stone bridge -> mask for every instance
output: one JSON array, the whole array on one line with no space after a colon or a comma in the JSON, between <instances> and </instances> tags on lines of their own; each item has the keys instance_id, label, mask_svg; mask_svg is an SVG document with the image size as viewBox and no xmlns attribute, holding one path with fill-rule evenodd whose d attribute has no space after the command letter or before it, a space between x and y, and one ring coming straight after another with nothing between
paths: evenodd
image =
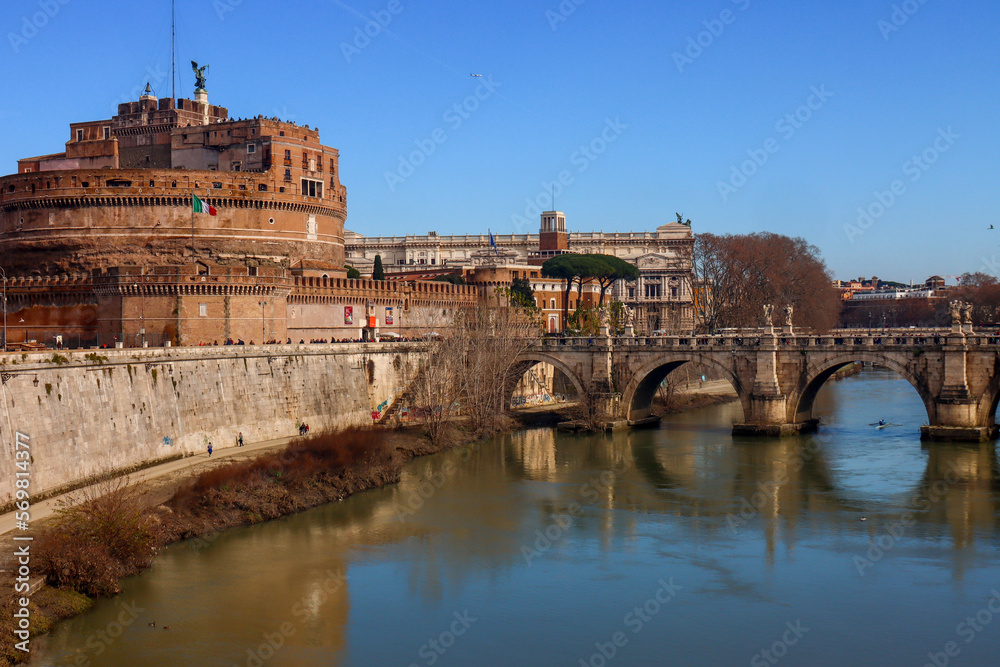
<instances>
[{"instance_id":1,"label":"stone bridge","mask_svg":"<svg viewBox=\"0 0 1000 667\"><path fill-rule=\"evenodd\" d=\"M837 330L825 335L768 329L734 335L706 335L651 337L544 338L522 354L515 375L542 361L551 364L568 377L580 394L594 397L608 423L636 425L652 421L651 403L657 388L669 372L691 361L717 369L733 386L743 407L744 423L734 425L733 435L781 435L815 429L819 421L812 414L814 400L821 386L838 370L854 362L868 362L891 369L912 384L926 407L928 423L921 428L922 439L981 441L996 437L995 413L1000 393L1000 336L971 331L971 324L947 329L908 329L880 331Z\"/></svg>"}]
</instances>

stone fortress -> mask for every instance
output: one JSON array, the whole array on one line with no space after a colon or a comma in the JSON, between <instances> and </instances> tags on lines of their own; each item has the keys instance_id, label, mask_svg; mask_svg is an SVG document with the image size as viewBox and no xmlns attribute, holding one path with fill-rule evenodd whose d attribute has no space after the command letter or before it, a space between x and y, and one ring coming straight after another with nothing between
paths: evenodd
<instances>
[{"instance_id":1,"label":"stone fortress","mask_svg":"<svg viewBox=\"0 0 1000 667\"><path fill-rule=\"evenodd\" d=\"M18 174L0 178L0 253L7 292L8 340L88 345L197 344L231 339L258 340L358 338L385 325L406 336L439 326L450 308L476 300L475 288L437 283L388 284L346 279L343 236L346 217L346 189L339 180L338 150L321 144L318 129L261 116L247 119L231 119L226 108L210 104L202 86L191 99L156 99L148 87L138 101L121 104L112 119L72 123L64 152L18 160ZM203 212L194 213L196 197L204 203Z\"/></svg>"}]
</instances>

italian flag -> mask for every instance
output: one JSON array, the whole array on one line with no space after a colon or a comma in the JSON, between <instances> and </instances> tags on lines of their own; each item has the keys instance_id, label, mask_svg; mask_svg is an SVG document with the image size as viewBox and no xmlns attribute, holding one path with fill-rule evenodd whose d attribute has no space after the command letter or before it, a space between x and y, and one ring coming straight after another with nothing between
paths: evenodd
<instances>
[{"instance_id":1,"label":"italian flag","mask_svg":"<svg viewBox=\"0 0 1000 667\"><path fill-rule=\"evenodd\" d=\"M210 205L205 204L196 194L193 194L193 213L207 213L212 216L217 216L217 209Z\"/></svg>"}]
</instances>

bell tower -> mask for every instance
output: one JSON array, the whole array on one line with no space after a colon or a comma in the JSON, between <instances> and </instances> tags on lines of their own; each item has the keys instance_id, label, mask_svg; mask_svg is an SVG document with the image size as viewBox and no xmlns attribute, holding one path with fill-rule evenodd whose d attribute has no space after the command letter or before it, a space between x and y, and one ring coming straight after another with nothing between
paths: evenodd
<instances>
[{"instance_id":1,"label":"bell tower","mask_svg":"<svg viewBox=\"0 0 1000 667\"><path fill-rule=\"evenodd\" d=\"M568 234L566 230L565 213L558 211L546 211L541 214L541 220L539 238L539 251L544 254L548 251L568 251Z\"/></svg>"}]
</instances>

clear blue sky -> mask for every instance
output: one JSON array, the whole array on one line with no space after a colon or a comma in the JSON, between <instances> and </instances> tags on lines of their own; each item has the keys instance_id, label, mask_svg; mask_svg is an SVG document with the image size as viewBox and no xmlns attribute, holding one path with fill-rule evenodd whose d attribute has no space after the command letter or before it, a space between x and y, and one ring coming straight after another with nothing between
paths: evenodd
<instances>
[{"instance_id":1,"label":"clear blue sky","mask_svg":"<svg viewBox=\"0 0 1000 667\"><path fill-rule=\"evenodd\" d=\"M683 213L698 232L735 233L766 230L805 238L818 247L836 277L877 276L907 281L982 269L1000 273L1000 137L997 104L1000 76L1000 4L995 1L770 0L654 1L563 0L538 1L512 0L503 3L303 0L178 0L178 96L192 97L191 59L207 64L210 102L228 107L232 116L275 115L320 129L322 141L341 150L341 177L349 192L348 227L363 234L533 232L539 223L533 212L521 223L530 198L549 208L546 184L566 176L556 203L573 231L651 230ZM70 122L111 117L119 101L134 99L148 78L159 96L170 96L170 1L5 0L2 25L0 119L5 139L0 151L4 174L15 171L18 157L62 151ZM374 11L389 25L355 41ZM873 215L858 225L859 206Z\"/></svg>"}]
</instances>

